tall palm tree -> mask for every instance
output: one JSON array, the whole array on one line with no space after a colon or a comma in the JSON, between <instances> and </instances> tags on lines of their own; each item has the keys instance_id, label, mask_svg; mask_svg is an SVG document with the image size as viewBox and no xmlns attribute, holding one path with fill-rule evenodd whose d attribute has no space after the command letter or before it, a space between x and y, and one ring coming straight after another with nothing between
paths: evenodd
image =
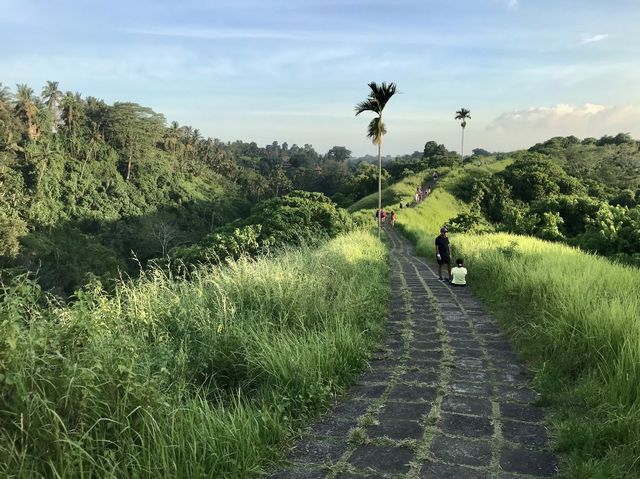
<instances>
[{"instance_id":1,"label":"tall palm tree","mask_svg":"<svg viewBox=\"0 0 640 479\"><path fill-rule=\"evenodd\" d=\"M9 89L7 87L3 86L1 82L0 83L0 103L7 103L10 101L11 97L11 93Z\"/></svg>"},{"instance_id":2,"label":"tall palm tree","mask_svg":"<svg viewBox=\"0 0 640 479\"><path fill-rule=\"evenodd\" d=\"M41 97L46 105L49 109L51 115L52 127L52 131L56 132L56 125L58 121L58 106L60 101L62 97L62 93L59 89L59 83L54 81L47 81L47 84L43 88L41 92Z\"/></svg>"},{"instance_id":3,"label":"tall palm tree","mask_svg":"<svg viewBox=\"0 0 640 479\"><path fill-rule=\"evenodd\" d=\"M456 112L455 120L462 120L461 124L462 130L462 134L461 157L461 166L464 166L464 132L466 125L466 120L471 119L470 114L470 110L462 108Z\"/></svg>"},{"instance_id":4,"label":"tall palm tree","mask_svg":"<svg viewBox=\"0 0 640 479\"><path fill-rule=\"evenodd\" d=\"M371 91L366 100L357 104L355 107L356 116L366 111L371 111L378 115L369 124L367 137L372 139L373 144L377 145L378 149L378 211L380 214L381 208L381 150L382 136L387 132L384 124L382 120L382 114L385 107L390 98L396 93L396 83L390 83L387 85L384 81L379 86L375 81L368 84ZM378 213L378 237L380 237L381 219L381 215Z\"/></svg>"},{"instance_id":5,"label":"tall palm tree","mask_svg":"<svg viewBox=\"0 0 640 479\"><path fill-rule=\"evenodd\" d=\"M23 120L26 120L28 127L28 134L30 139L34 139L38 137L38 130L35 122L35 118L38 112L37 106L34 100L34 92L27 84L17 84L15 99L16 111L22 116Z\"/></svg>"}]
</instances>

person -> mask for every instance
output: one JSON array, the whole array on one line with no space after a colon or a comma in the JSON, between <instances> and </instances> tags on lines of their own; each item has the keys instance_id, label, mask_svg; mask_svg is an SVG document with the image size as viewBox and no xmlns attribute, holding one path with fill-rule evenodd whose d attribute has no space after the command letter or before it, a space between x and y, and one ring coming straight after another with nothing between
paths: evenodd
<instances>
[{"instance_id":1,"label":"person","mask_svg":"<svg viewBox=\"0 0 640 479\"><path fill-rule=\"evenodd\" d=\"M385 223L386 218L387 214L384 208L383 208L380 213L381 223Z\"/></svg>"},{"instance_id":2,"label":"person","mask_svg":"<svg viewBox=\"0 0 640 479\"><path fill-rule=\"evenodd\" d=\"M434 183L438 181L438 174L435 170L433 174L433 179Z\"/></svg>"},{"instance_id":3,"label":"person","mask_svg":"<svg viewBox=\"0 0 640 479\"><path fill-rule=\"evenodd\" d=\"M399 206L400 210L401 209L403 208L403 203L404 202L400 201Z\"/></svg>"},{"instance_id":4,"label":"person","mask_svg":"<svg viewBox=\"0 0 640 479\"><path fill-rule=\"evenodd\" d=\"M396 219L396 215L394 211L391 211L390 216L390 221L391 227L394 227Z\"/></svg>"},{"instance_id":5,"label":"person","mask_svg":"<svg viewBox=\"0 0 640 479\"><path fill-rule=\"evenodd\" d=\"M375 216L375 220L377 224L378 222L379 217L380 213L380 210L378 209L376 209Z\"/></svg>"},{"instance_id":6,"label":"person","mask_svg":"<svg viewBox=\"0 0 640 479\"><path fill-rule=\"evenodd\" d=\"M439 280L444 280L442 274L442 269L443 263L447 265L449 277L448 280L451 281L451 268L450 253L449 240L447 236L447 231L448 231L446 227L442 227L440 230L440 234L435 240L435 249L438 266L438 270Z\"/></svg>"},{"instance_id":7,"label":"person","mask_svg":"<svg viewBox=\"0 0 640 479\"><path fill-rule=\"evenodd\" d=\"M451 272L452 278L451 283L453 286L457 286L462 287L466 286L466 280L467 270L464 266L463 259L456 259L456 267L451 268Z\"/></svg>"},{"instance_id":8,"label":"person","mask_svg":"<svg viewBox=\"0 0 640 479\"><path fill-rule=\"evenodd\" d=\"M431 187L427 187L426 194L427 198L431 193Z\"/></svg>"}]
</instances>

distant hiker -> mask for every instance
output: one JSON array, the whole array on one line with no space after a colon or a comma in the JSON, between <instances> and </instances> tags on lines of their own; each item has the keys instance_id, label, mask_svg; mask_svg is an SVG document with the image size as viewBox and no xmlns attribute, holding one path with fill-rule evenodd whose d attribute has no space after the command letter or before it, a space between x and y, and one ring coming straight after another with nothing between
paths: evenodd
<instances>
[{"instance_id":1,"label":"distant hiker","mask_svg":"<svg viewBox=\"0 0 640 479\"><path fill-rule=\"evenodd\" d=\"M385 223L386 218L387 214L384 208L381 211L380 215L381 217L381 223Z\"/></svg>"},{"instance_id":2,"label":"distant hiker","mask_svg":"<svg viewBox=\"0 0 640 479\"><path fill-rule=\"evenodd\" d=\"M419 194L417 191L414 196L415 204L418 204L419 202Z\"/></svg>"},{"instance_id":3,"label":"distant hiker","mask_svg":"<svg viewBox=\"0 0 640 479\"><path fill-rule=\"evenodd\" d=\"M438 173L434 171L433 175L432 176L434 182L437 182L438 180Z\"/></svg>"},{"instance_id":4,"label":"distant hiker","mask_svg":"<svg viewBox=\"0 0 640 479\"><path fill-rule=\"evenodd\" d=\"M396 215L394 211L391 211L390 216L390 223L392 227L394 227L396 219Z\"/></svg>"},{"instance_id":5,"label":"distant hiker","mask_svg":"<svg viewBox=\"0 0 640 479\"><path fill-rule=\"evenodd\" d=\"M446 264L448 268L449 280L451 280L451 268L450 253L449 240L447 236L447 231L448 231L446 227L442 227L440 230L440 234L435 240L435 249L438 266L438 272L440 280L444 280L442 276L442 265Z\"/></svg>"},{"instance_id":6,"label":"distant hiker","mask_svg":"<svg viewBox=\"0 0 640 479\"><path fill-rule=\"evenodd\" d=\"M452 277L451 284L454 286L466 286L466 280L467 270L464 266L463 259L456 259L456 267L451 268L451 273Z\"/></svg>"},{"instance_id":7,"label":"distant hiker","mask_svg":"<svg viewBox=\"0 0 640 479\"><path fill-rule=\"evenodd\" d=\"M431 191L431 187L427 187L426 193L426 197L428 197L430 194L432 190Z\"/></svg>"},{"instance_id":8,"label":"distant hiker","mask_svg":"<svg viewBox=\"0 0 640 479\"><path fill-rule=\"evenodd\" d=\"M403 208L403 204L402 201L400 201L399 206L400 210L401 209Z\"/></svg>"}]
</instances>

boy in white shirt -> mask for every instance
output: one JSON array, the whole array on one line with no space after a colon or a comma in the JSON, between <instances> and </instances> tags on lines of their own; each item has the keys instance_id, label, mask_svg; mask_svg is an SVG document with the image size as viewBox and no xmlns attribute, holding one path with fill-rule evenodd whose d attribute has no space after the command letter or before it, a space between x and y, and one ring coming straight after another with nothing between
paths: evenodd
<instances>
[{"instance_id":1,"label":"boy in white shirt","mask_svg":"<svg viewBox=\"0 0 640 479\"><path fill-rule=\"evenodd\" d=\"M454 286L466 286L466 281L467 269L462 265L464 264L462 259L456 259L456 267L451 268L451 274L452 278L451 283Z\"/></svg>"}]
</instances>

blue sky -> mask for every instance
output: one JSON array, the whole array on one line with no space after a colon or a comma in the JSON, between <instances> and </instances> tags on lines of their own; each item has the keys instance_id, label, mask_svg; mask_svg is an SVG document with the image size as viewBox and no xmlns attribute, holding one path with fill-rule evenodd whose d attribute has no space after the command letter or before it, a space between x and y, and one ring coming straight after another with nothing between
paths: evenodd
<instances>
[{"instance_id":1,"label":"blue sky","mask_svg":"<svg viewBox=\"0 0 640 479\"><path fill-rule=\"evenodd\" d=\"M454 1L418 0L312 0L158 1L0 0L0 82L11 87L26 82L38 92L47 80L59 80L61 88L112 101L135 101L164 114L168 119L199 128L204 135L227 141L241 139L262 145L276 141L301 144L310 143L322 154L335 144L345 146L358 155L376 152L365 136L368 116L354 117L353 106L367 97L369 81L396 82L401 93L389 101L384 114L388 130L382 152L395 155L423 149L425 141L433 139L459 151L460 126L452 117L461 106L472 110L465 136L465 150L480 147L499 152L526 146L555 135L599 136L624 131L640 137L640 4L639 0L462 0Z\"/></svg>"}]
</instances>

